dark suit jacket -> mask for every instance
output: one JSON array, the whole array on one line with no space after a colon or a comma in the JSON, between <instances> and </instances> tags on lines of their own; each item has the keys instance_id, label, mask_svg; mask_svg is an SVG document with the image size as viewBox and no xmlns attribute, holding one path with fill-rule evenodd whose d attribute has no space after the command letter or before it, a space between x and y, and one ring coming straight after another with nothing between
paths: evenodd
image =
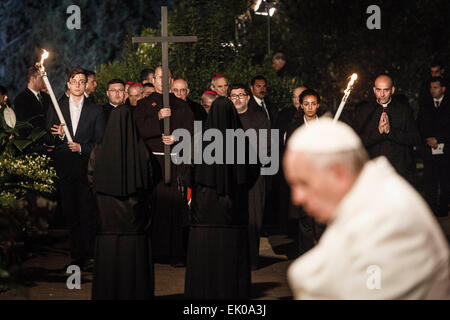
<instances>
[{"instance_id":1,"label":"dark suit jacket","mask_svg":"<svg viewBox=\"0 0 450 320\"><path fill-rule=\"evenodd\" d=\"M270 119L270 123L272 129L274 127L277 120L277 111L276 109L267 98L266 99L265 97L264 102L269 113ZM267 117L267 115L263 108L257 103L252 94L248 104L248 108L251 110L261 112Z\"/></svg>"},{"instance_id":2,"label":"dark suit jacket","mask_svg":"<svg viewBox=\"0 0 450 320\"><path fill-rule=\"evenodd\" d=\"M433 98L429 98L424 105L421 105L422 112L419 115L418 121L420 126L422 129L421 135L422 143L426 144L425 150L425 158L432 157L431 148L426 143L425 140L430 137L435 137L439 143L444 143L444 154L448 156L450 152L450 101L449 96L445 95L438 109L435 107Z\"/></svg>"},{"instance_id":3,"label":"dark suit jacket","mask_svg":"<svg viewBox=\"0 0 450 320\"><path fill-rule=\"evenodd\" d=\"M384 108L375 102L369 103L359 106L356 110L354 125L356 131L360 136L371 158L383 155L387 158L398 172L406 178L410 178L411 169L413 165L412 160L412 147L420 144L420 140L418 132L411 108L400 101L394 96L386 111L389 119L390 126L390 130L389 134L380 134L378 130L378 124Z\"/></svg>"},{"instance_id":4,"label":"dark suit jacket","mask_svg":"<svg viewBox=\"0 0 450 320\"><path fill-rule=\"evenodd\" d=\"M34 94L30 89L26 88L26 89L17 95L14 101L14 108L16 115L17 120L22 121L26 121L33 117L40 116L30 122L34 125L45 129L45 118L47 111L52 104L50 96L44 92L40 92L42 99L42 106Z\"/></svg>"},{"instance_id":5,"label":"dark suit jacket","mask_svg":"<svg viewBox=\"0 0 450 320\"><path fill-rule=\"evenodd\" d=\"M87 166L90 154L96 143L100 143L104 133L105 125L104 113L101 107L93 104L85 99L83 105L76 133L74 135L72 126L69 108L69 97L64 97L59 101L59 105L67 126L74 142L80 143L81 149L81 154L70 151L67 145L67 137L64 137L64 141L59 139L55 139L58 143L55 148L54 155L56 162L56 170L59 178L77 178L81 177L87 179ZM47 114L46 125L49 130L55 124L60 123L54 108L49 108Z\"/></svg>"}]
</instances>

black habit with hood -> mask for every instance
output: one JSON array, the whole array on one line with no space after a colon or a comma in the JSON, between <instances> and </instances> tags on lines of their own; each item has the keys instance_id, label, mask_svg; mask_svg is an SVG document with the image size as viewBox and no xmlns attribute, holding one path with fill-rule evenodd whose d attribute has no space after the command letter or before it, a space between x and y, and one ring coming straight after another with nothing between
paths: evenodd
<instances>
[{"instance_id":1,"label":"black habit with hood","mask_svg":"<svg viewBox=\"0 0 450 320\"><path fill-rule=\"evenodd\" d=\"M89 178L94 189L99 210L99 230L97 234L95 246L95 264L92 291L92 299L123 299L151 299L154 294L154 286L153 265L150 238L148 234L150 215L148 200L152 187L152 176L151 155L137 132L132 113L128 106L122 105L112 111L106 128L102 143L95 148L91 155L89 163Z\"/></svg>"},{"instance_id":2,"label":"black habit with hood","mask_svg":"<svg viewBox=\"0 0 450 320\"><path fill-rule=\"evenodd\" d=\"M192 299L249 299L251 279L249 259L248 224L248 190L254 182L259 170L257 166L243 164L220 164L214 163L210 165L204 163L196 165L191 217L185 286L185 297ZM213 128L219 130L225 138L227 129L238 129L243 127L232 101L220 96L213 104L207 118L205 130ZM223 144L223 155L226 160L226 148ZM246 140L246 151L248 155L249 145ZM235 163L237 154L235 149Z\"/></svg>"}]
</instances>

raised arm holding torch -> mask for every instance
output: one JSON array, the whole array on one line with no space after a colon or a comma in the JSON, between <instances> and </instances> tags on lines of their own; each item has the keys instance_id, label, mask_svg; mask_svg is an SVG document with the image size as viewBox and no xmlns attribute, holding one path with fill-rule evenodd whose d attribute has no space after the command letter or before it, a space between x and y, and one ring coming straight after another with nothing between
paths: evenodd
<instances>
[{"instance_id":1,"label":"raised arm holding torch","mask_svg":"<svg viewBox=\"0 0 450 320\"><path fill-rule=\"evenodd\" d=\"M58 103L47 76L47 74L44 67L44 60L49 57L49 52L44 49L43 50L43 55L42 53L40 62L37 62L36 65L39 69L41 73L42 77L43 80L47 88L56 112L60 123L64 124L66 123L64 118L62 114ZM73 140L68 129L66 125L64 125L63 128L65 135L67 138L69 142L73 142Z\"/></svg>"}]
</instances>

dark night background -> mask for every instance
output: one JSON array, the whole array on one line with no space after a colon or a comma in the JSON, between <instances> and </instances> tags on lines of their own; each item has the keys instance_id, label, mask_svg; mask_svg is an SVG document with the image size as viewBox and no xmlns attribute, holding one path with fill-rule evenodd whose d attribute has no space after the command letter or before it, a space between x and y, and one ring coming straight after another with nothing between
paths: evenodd
<instances>
[{"instance_id":1,"label":"dark night background","mask_svg":"<svg viewBox=\"0 0 450 320\"><path fill-rule=\"evenodd\" d=\"M195 44L170 44L170 65L176 77L185 77L190 83L193 98L198 98L212 75L224 72L232 82L246 82L255 74L262 73L269 78L271 94L281 100L279 107L284 107L290 85L277 82L271 69L271 55L267 54L267 17L253 15L248 0L210 1L177 0L171 1L123 0L98 1L78 0L49 1L9 0L0 3L0 83L8 88L10 99L26 86L25 71L28 66L39 60L40 48L45 48L52 53L45 65L55 92L59 98L64 89L68 69L76 65L96 70L99 84L96 94L97 101L104 99L104 86L111 76L117 76L136 81L140 70L145 67L155 67L160 60L160 45L131 45L131 35L159 35L160 6L164 3L169 6L169 33L175 35L197 35L200 41ZM280 50L286 53L288 62L295 71L298 84L304 84L320 91L325 104L334 109L341 99L343 90L351 73L358 72L360 79L351 96L354 102L367 98L373 79L380 73L386 72L392 76L399 92L405 94L413 107L417 109L417 97L421 83L426 78L430 61L437 57L447 64L450 49L448 19L449 0L388 1L342 0L278 0L279 9L270 20L272 53ZM81 8L81 30L68 30L65 23L69 15L65 10L74 3ZM374 4L381 8L381 30L369 30L366 25L368 6ZM235 17L246 12L251 18L245 22L246 27L236 34Z\"/></svg>"}]
</instances>

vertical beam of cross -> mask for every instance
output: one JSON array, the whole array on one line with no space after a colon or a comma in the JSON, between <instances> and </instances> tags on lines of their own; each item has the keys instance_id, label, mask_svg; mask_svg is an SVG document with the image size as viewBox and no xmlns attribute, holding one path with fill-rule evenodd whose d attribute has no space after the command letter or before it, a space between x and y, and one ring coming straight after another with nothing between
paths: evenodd
<instances>
[{"instance_id":1,"label":"vertical beam of cross","mask_svg":"<svg viewBox=\"0 0 450 320\"><path fill-rule=\"evenodd\" d=\"M167 6L161 6L161 37L132 37L132 43L144 43L161 42L162 46L162 61L163 77L162 81L163 87L163 108L170 108L169 103L169 76L168 53L168 42L197 42L197 36L178 36L168 37L168 27L167 25L168 21ZM164 144L165 172L164 182L169 185L171 179L170 146ZM164 120L164 135L170 135L170 118L167 116Z\"/></svg>"}]
</instances>

